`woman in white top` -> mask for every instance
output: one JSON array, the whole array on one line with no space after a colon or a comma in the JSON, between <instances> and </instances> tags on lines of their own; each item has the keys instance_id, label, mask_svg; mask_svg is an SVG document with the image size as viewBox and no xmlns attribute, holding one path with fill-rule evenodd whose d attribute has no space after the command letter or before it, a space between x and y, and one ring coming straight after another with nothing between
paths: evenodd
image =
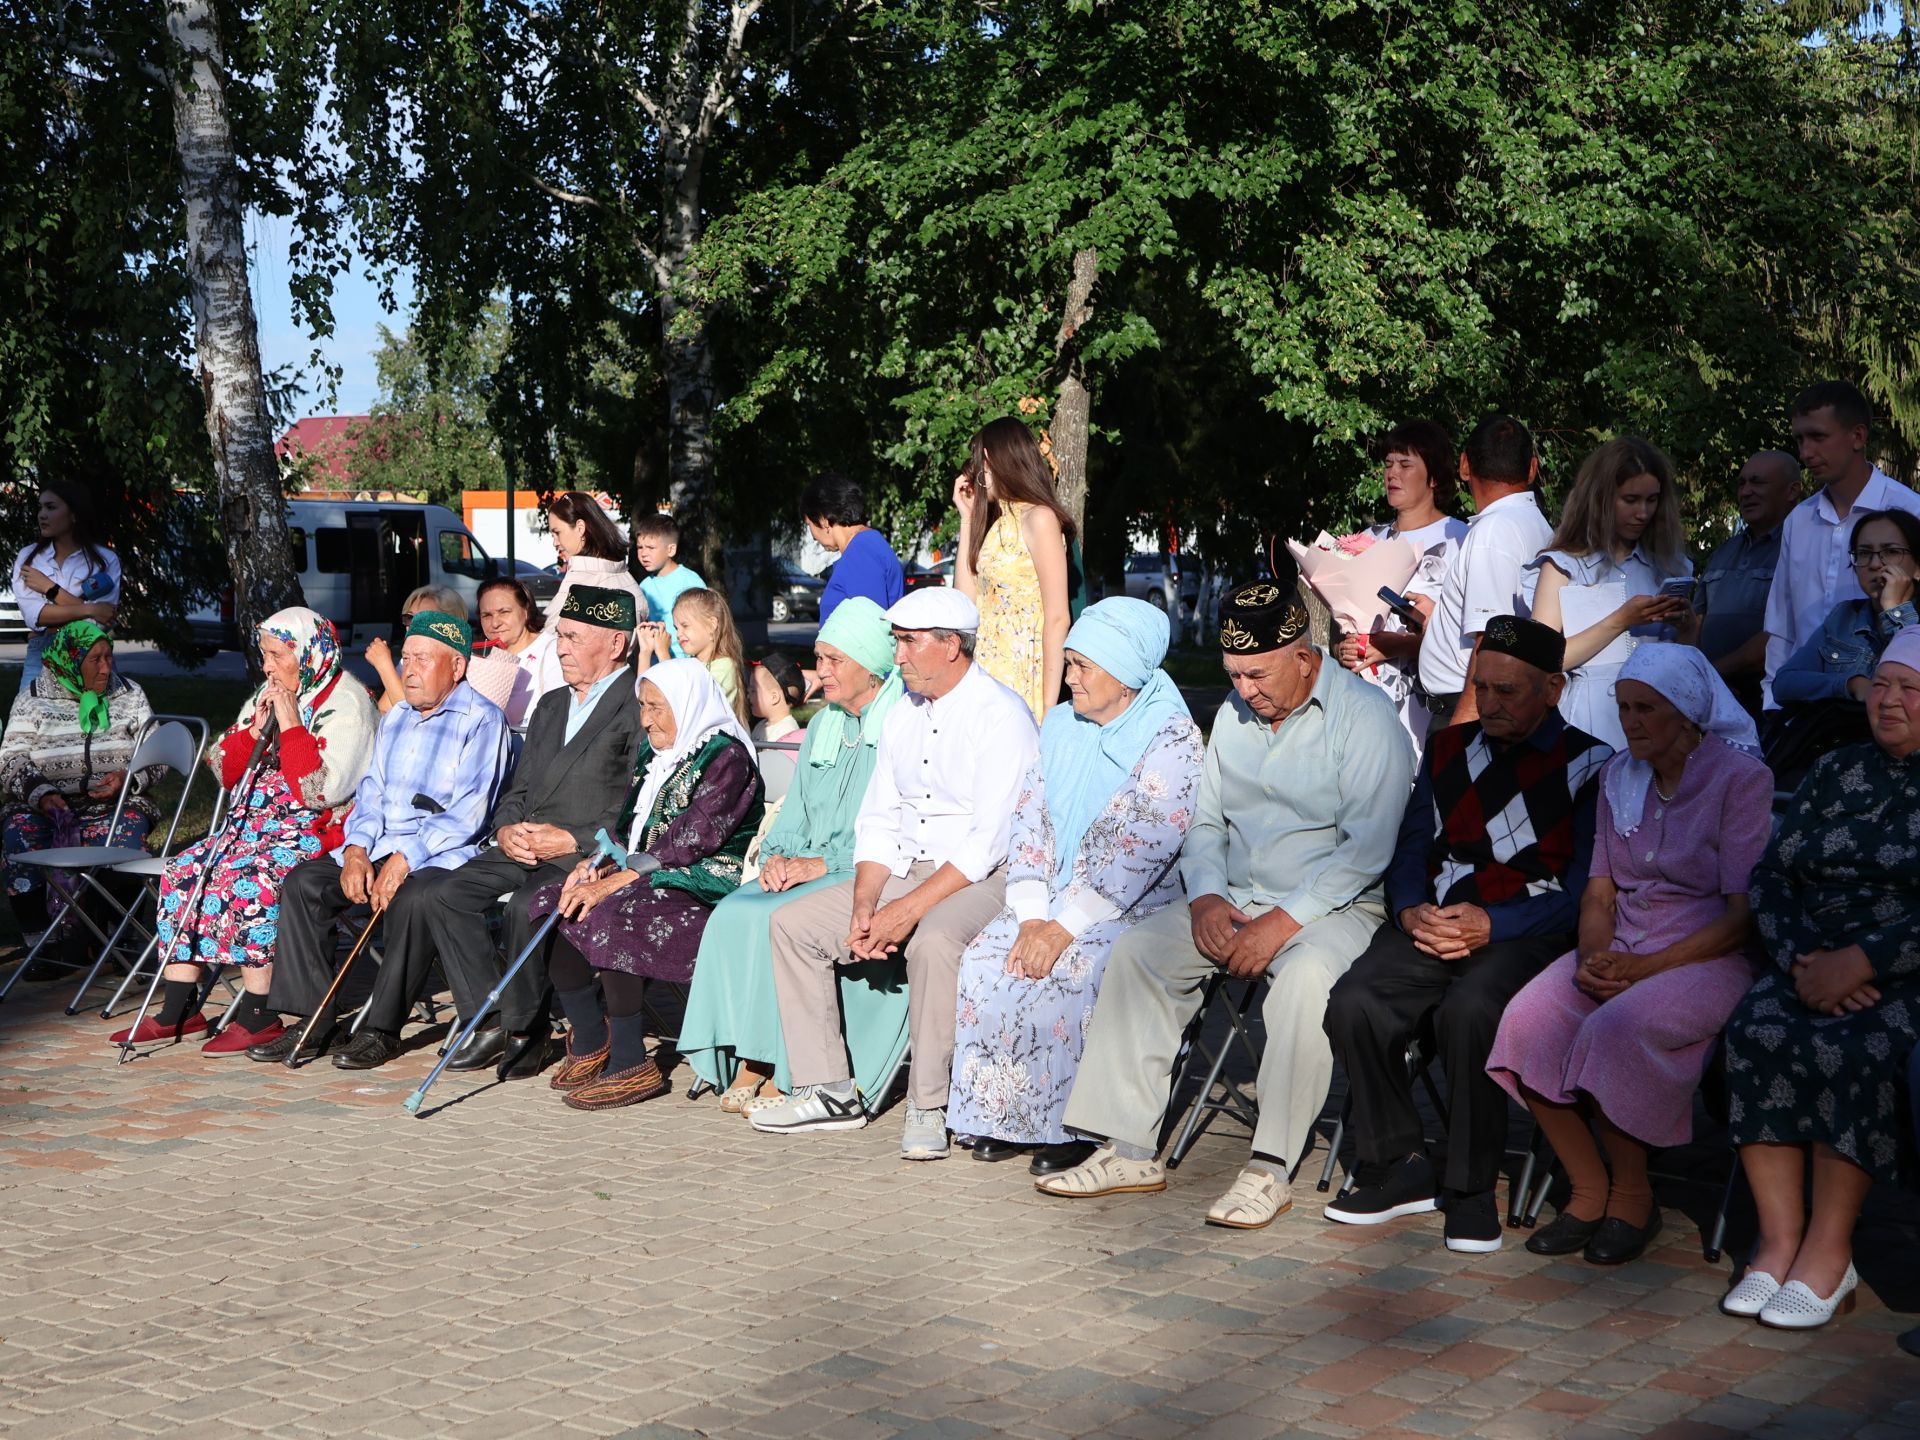
<instances>
[{"instance_id":1,"label":"woman in white top","mask_svg":"<svg viewBox=\"0 0 1920 1440\"><path fill-rule=\"evenodd\" d=\"M532 647L521 658L522 667L532 670L534 699L564 684L554 644L557 620L574 583L624 591L634 596L638 621L643 624L651 618L649 604L628 567L628 545L626 537L591 496L580 492L566 492L556 497L549 510L549 524L554 544L564 565L562 583L545 610L547 623ZM633 646L633 664L640 669L648 662L638 646Z\"/></svg>"},{"instance_id":2,"label":"woman in white top","mask_svg":"<svg viewBox=\"0 0 1920 1440\"><path fill-rule=\"evenodd\" d=\"M1423 617L1430 616L1468 528L1454 513L1458 496L1458 449L1445 429L1432 421L1412 420L1396 427L1383 439L1385 497L1396 519L1370 527L1367 533L1377 540L1398 537L1411 545L1418 562L1404 592ZM1421 633L1400 616L1391 612L1370 635L1343 636L1337 652L1342 664L1378 685L1393 701L1419 755L1429 726L1430 713L1417 683Z\"/></svg>"},{"instance_id":3,"label":"woman in white top","mask_svg":"<svg viewBox=\"0 0 1920 1440\"><path fill-rule=\"evenodd\" d=\"M23 694L42 669L42 654L52 634L74 620L89 620L110 629L121 595L122 571L116 553L101 541L90 492L75 481L55 480L41 484L38 511L39 540L19 551L11 571L11 588L30 634L20 682Z\"/></svg>"},{"instance_id":4,"label":"woman in white top","mask_svg":"<svg viewBox=\"0 0 1920 1440\"><path fill-rule=\"evenodd\" d=\"M1689 582L1662 593L1669 581L1691 582L1692 564L1687 556L1672 462L1657 446L1637 436L1623 436L1603 444L1582 463L1551 542L1530 568L1532 619L1560 630L1566 638L1567 686L1558 707L1565 722L1623 751L1627 748L1614 693L1614 680L1637 645L1648 640L1691 642L1698 627Z\"/></svg>"},{"instance_id":5,"label":"woman in white top","mask_svg":"<svg viewBox=\"0 0 1920 1440\"><path fill-rule=\"evenodd\" d=\"M539 640L546 621L524 583L516 578L501 576L482 583L477 598L480 627L490 645L485 654L492 659L515 668L498 700L511 728L525 729L536 694L530 657ZM469 680L473 682L475 665L470 661ZM477 650L473 660L482 659Z\"/></svg>"}]
</instances>

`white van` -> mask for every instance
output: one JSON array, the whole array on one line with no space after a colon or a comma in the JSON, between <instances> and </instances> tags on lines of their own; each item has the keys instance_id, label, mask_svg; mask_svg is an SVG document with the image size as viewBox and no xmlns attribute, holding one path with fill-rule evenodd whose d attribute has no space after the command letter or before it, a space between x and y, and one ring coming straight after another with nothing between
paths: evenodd
<instances>
[{"instance_id":1,"label":"white van","mask_svg":"<svg viewBox=\"0 0 1920 1440\"><path fill-rule=\"evenodd\" d=\"M344 646L360 645L377 636L392 637L403 601L412 590L427 584L448 585L464 597L470 621L476 616L478 589L485 580L508 573L505 561L491 558L453 512L441 506L407 501L289 500L287 522L293 564L308 607L334 620ZM189 615L194 641L204 648L239 649L231 591L214 604ZM557 591L559 579L547 572L520 565L520 576L540 605Z\"/></svg>"}]
</instances>

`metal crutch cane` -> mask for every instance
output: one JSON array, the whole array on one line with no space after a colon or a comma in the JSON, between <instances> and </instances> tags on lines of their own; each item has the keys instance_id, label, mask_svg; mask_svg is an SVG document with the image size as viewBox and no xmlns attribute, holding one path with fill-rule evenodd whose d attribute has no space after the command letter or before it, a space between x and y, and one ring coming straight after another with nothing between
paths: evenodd
<instances>
[{"instance_id":1,"label":"metal crutch cane","mask_svg":"<svg viewBox=\"0 0 1920 1440\"><path fill-rule=\"evenodd\" d=\"M131 1037L140 1027L160 986L168 960L160 954L161 942L157 930L159 918L156 914L156 932L149 946L155 953L155 971L128 1034L130 1038L122 1043L117 1063L125 1064L133 1048ZM232 794L243 796L249 792L266 751L277 732L277 719L270 715L249 757L248 763ZM219 853L217 848L210 850L201 863L196 881L179 913L183 919L192 915L200 902ZM239 820L238 805L230 807L223 829L216 833L220 836L230 835ZM217 967L209 967L209 981L205 992L210 993ZM135 973L141 962L136 960ZM205 1004L205 993L200 1003Z\"/></svg>"},{"instance_id":2,"label":"metal crutch cane","mask_svg":"<svg viewBox=\"0 0 1920 1440\"><path fill-rule=\"evenodd\" d=\"M329 1015L332 1004L348 973L362 952L380 919L380 913L376 912L370 919L352 948L315 1011L304 1023L294 1046L283 1062L287 1068L297 1068L299 1053L319 1027L318 1021Z\"/></svg>"},{"instance_id":3,"label":"metal crutch cane","mask_svg":"<svg viewBox=\"0 0 1920 1440\"><path fill-rule=\"evenodd\" d=\"M457 1039L449 1045L430 1073L402 1103L410 1114L418 1115L428 1089L469 1040L483 1018L490 1012L521 967L543 943L561 917L557 899L555 907L467 1022ZM658 867L658 861L642 852L631 857L631 867L643 875ZM601 843L592 862L595 866L611 857L608 847L610 843L602 832Z\"/></svg>"}]
</instances>

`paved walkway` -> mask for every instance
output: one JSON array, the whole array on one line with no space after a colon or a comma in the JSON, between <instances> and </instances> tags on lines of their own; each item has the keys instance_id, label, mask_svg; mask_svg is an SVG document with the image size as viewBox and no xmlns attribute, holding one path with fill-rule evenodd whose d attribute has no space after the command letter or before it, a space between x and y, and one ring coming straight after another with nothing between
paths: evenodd
<instances>
[{"instance_id":1,"label":"paved walkway","mask_svg":"<svg viewBox=\"0 0 1920 1440\"><path fill-rule=\"evenodd\" d=\"M542 1083L489 1088L452 1076L432 1096L456 1104L412 1120L399 1104L432 1059L426 1048L371 1076L210 1061L183 1047L115 1067L97 1015L65 1019L48 987L27 986L0 1010L0 1428L8 1440L62 1436L512 1437L1071 1437L1437 1436L1516 1437L1920 1436L1920 1365L1891 1346L1907 1323L1871 1298L1849 1319L1811 1337L1765 1331L1714 1312L1729 1266L1704 1264L1693 1225L1677 1215L1654 1255L1614 1272L1531 1257L1515 1242L1493 1257L1450 1257L1429 1222L1362 1231L1324 1224L1310 1195L1265 1233L1211 1230L1199 1218L1245 1151L1225 1130L1204 1139L1166 1194L1074 1204L1037 1196L1022 1167L897 1161L897 1112L858 1134L777 1139L680 1095L609 1115L568 1112Z\"/></svg>"}]
</instances>

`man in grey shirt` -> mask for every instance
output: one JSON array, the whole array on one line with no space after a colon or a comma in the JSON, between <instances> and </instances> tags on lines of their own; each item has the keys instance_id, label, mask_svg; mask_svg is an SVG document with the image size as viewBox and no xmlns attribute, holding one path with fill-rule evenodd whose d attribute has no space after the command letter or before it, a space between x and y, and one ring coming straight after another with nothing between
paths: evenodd
<instances>
[{"instance_id":1,"label":"man in grey shirt","mask_svg":"<svg viewBox=\"0 0 1920 1440\"><path fill-rule=\"evenodd\" d=\"M1208 1223L1237 1228L1263 1227L1290 1205L1288 1170L1304 1149L1330 1086L1333 1056L1322 1023L1329 992L1384 920L1381 878L1393 852L1413 773L1412 745L1385 693L1331 660L1307 635L1307 616L1288 583L1257 582L1232 592L1221 611L1222 660L1235 689L1216 717L1181 866L1187 896L1121 936L1114 946L1089 1025L1087 1048L1063 1119L1068 1130L1109 1141L1079 1166L1036 1182L1042 1192L1071 1199L1165 1188L1165 1168L1155 1154L1181 1035L1198 1009L1207 981L1222 970L1242 981L1271 980L1262 1009L1267 1039L1259 1070L1259 1117L1249 1166L1206 1214Z\"/></svg>"},{"instance_id":2,"label":"man in grey shirt","mask_svg":"<svg viewBox=\"0 0 1920 1440\"><path fill-rule=\"evenodd\" d=\"M1801 466L1795 457L1783 451L1761 451L1751 456L1739 471L1736 502L1745 525L1717 547L1703 568L1695 605L1702 617L1698 645L1750 713L1759 714L1766 655L1765 608L1780 552L1784 521L1802 496Z\"/></svg>"}]
</instances>

